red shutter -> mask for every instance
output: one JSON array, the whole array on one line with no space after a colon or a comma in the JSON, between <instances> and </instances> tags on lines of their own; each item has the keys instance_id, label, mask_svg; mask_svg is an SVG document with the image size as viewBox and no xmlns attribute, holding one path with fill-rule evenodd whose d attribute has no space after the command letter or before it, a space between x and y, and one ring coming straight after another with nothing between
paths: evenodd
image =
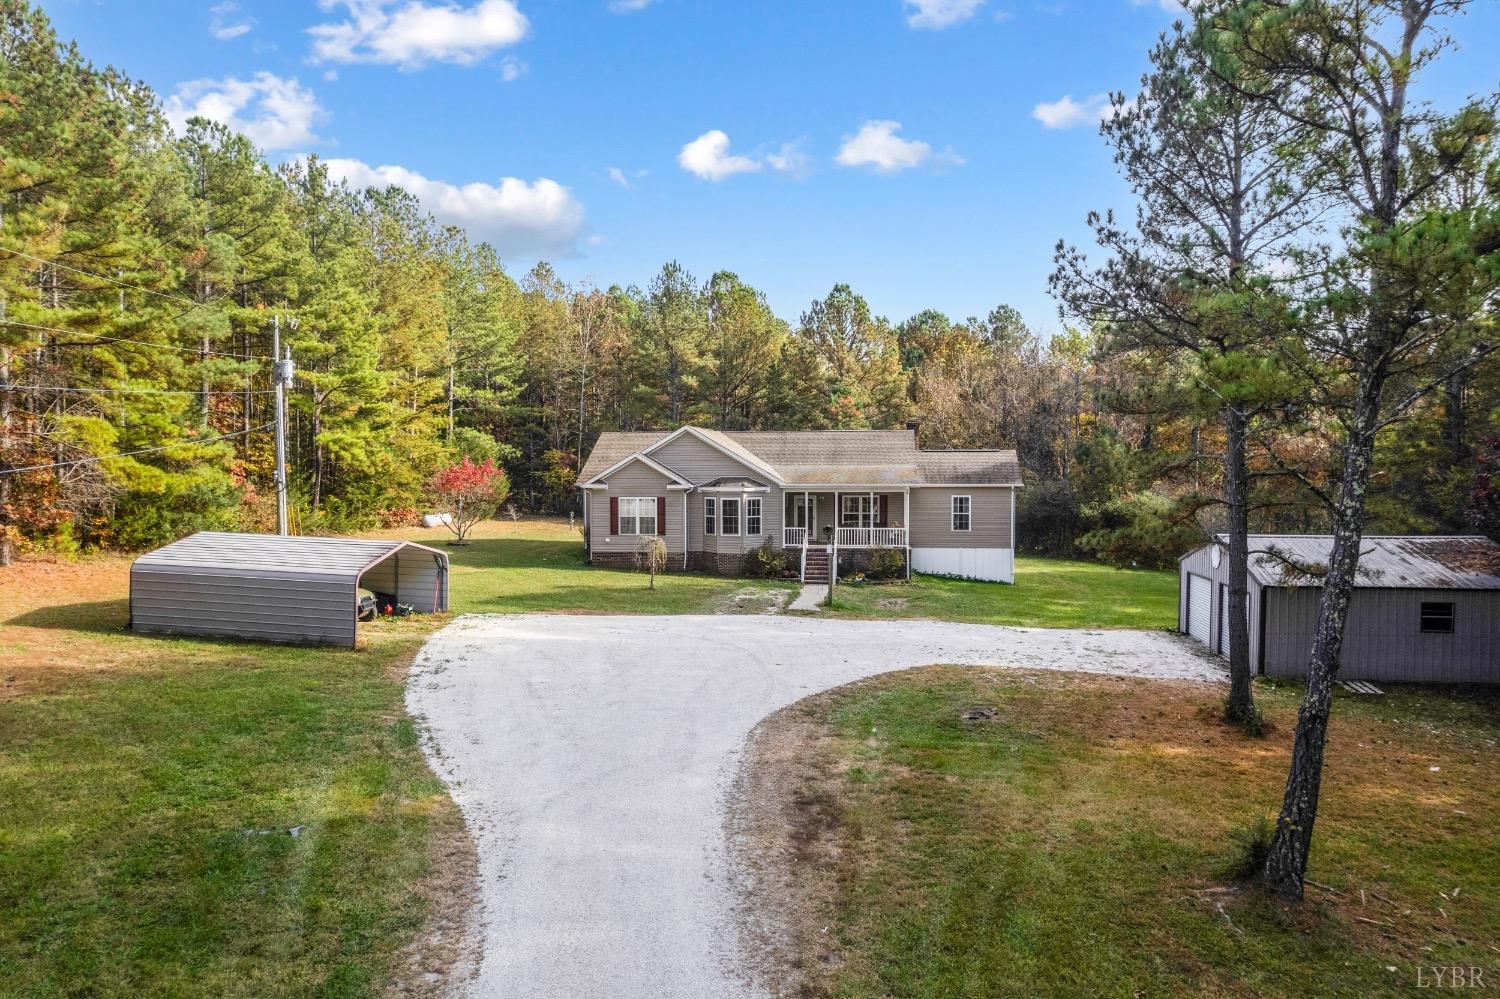
<instances>
[{"instance_id":1,"label":"red shutter","mask_svg":"<svg viewBox=\"0 0 1500 999\"><path fill-rule=\"evenodd\" d=\"M657 517L658 535L665 536L667 532L666 527L666 515L667 499L664 495L657 498Z\"/></svg>"},{"instance_id":2,"label":"red shutter","mask_svg":"<svg viewBox=\"0 0 1500 999\"><path fill-rule=\"evenodd\" d=\"M619 534L619 497L610 497L609 503L610 517L610 534L614 536Z\"/></svg>"},{"instance_id":3,"label":"red shutter","mask_svg":"<svg viewBox=\"0 0 1500 999\"><path fill-rule=\"evenodd\" d=\"M885 495L878 496L879 504L878 522L877 526L884 527L889 526L888 517L888 504L889 496Z\"/></svg>"}]
</instances>

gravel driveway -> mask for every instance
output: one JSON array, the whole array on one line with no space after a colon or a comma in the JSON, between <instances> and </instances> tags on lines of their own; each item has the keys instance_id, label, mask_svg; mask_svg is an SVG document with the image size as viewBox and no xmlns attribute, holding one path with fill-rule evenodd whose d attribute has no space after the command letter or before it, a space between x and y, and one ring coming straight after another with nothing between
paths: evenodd
<instances>
[{"instance_id":1,"label":"gravel driveway","mask_svg":"<svg viewBox=\"0 0 1500 999\"><path fill-rule=\"evenodd\" d=\"M1210 681L1224 676L1217 663L1185 640L1162 633L1025 629L919 621L863 622L784 617L705 616L619 617L525 615L462 617L432 637L413 670L407 707L428 724L428 752L464 813L478 845L483 955L469 994L505 997L722 997L758 995L739 970L732 917L734 891L725 856L723 814L744 739L764 716L812 693L877 673L932 663L989 664Z\"/></svg>"}]
</instances>

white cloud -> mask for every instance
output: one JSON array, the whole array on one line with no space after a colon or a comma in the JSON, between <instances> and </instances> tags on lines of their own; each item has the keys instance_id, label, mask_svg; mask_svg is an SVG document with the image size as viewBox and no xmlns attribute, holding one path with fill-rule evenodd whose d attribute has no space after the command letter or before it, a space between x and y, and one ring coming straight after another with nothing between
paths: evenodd
<instances>
[{"instance_id":1,"label":"white cloud","mask_svg":"<svg viewBox=\"0 0 1500 999\"><path fill-rule=\"evenodd\" d=\"M244 134L263 150L274 150L318 144L322 141L313 132L313 125L328 116L312 91L300 85L296 78L282 78L262 70L249 80L227 77L221 80L203 79L183 83L164 101L163 110L174 129L180 133L191 117L205 117Z\"/></svg>"},{"instance_id":2,"label":"white cloud","mask_svg":"<svg viewBox=\"0 0 1500 999\"><path fill-rule=\"evenodd\" d=\"M616 13L629 13L642 10L651 5L656 0L613 0L609 5L609 11Z\"/></svg>"},{"instance_id":3,"label":"white cloud","mask_svg":"<svg viewBox=\"0 0 1500 999\"><path fill-rule=\"evenodd\" d=\"M405 69L416 69L431 61L464 65L474 64L499 48L515 44L526 36L530 25L513 0L481 0L468 8L455 3L427 3L422 0L407 0L396 7L391 0L319 0L325 11L342 5L350 16L345 21L315 25L307 31L313 38L313 60L347 63L358 62L393 64Z\"/></svg>"},{"instance_id":4,"label":"white cloud","mask_svg":"<svg viewBox=\"0 0 1500 999\"><path fill-rule=\"evenodd\" d=\"M627 189L631 187L630 180L620 168L611 165L607 170L610 180Z\"/></svg>"},{"instance_id":5,"label":"white cloud","mask_svg":"<svg viewBox=\"0 0 1500 999\"><path fill-rule=\"evenodd\" d=\"M910 27L937 30L952 26L973 16L985 0L903 0L903 8L907 13L907 23Z\"/></svg>"},{"instance_id":6,"label":"white cloud","mask_svg":"<svg viewBox=\"0 0 1500 999\"><path fill-rule=\"evenodd\" d=\"M529 65L513 57L508 56L501 60L500 68L501 78L503 82L513 82L529 73Z\"/></svg>"},{"instance_id":7,"label":"white cloud","mask_svg":"<svg viewBox=\"0 0 1500 999\"><path fill-rule=\"evenodd\" d=\"M1098 122L1113 116L1114 111L1107 93L1093 95L1079 102L1066 95L1056 101L1039 103L1033 108L1032 116L1046 128L1056 130L1072 128L1080 125Z\"/></svg>"},{"instance_id":8,"label":"white cloud","mask_svg":"<svg viewBox=\"0 0 1500 999\"><path fill-rule=\"evenodd\" d=\"M679 153L678 161L682 168L703 179L717 182L737 173L754 172L761 169L762 164L752 158L729 154L730 140L725 131L714 129L684 145Z\"/></svg>"},{"instance_id":9,"label":"white cloud","mask_svg":"<svg viewBox=\"0 0 1500 999\"><path fill-rule=\"evenodd\" d=\"M836 156L836 163L849 167L870 166L880 172L890 173L920 165L931 156L932 150L927 142L903 139L895 134L901 127L899 122L887 120L866 121L856 134L846 137ZM946 155L957 157L950 150Z\"/></svg>"},{"instance_id":10,"label":"white cloud","mask_svg":"<svg viewBox=\"0 0 1500 999\"><path fill-rule=\"evenodd\" d=\"M256 23L254 18L241 13L235 0L226 0L209 8L210 16L210 32L216 39L229 40L250 32Z\"/></svg>"},{"instance_id":11,"label":"white cloud","mask_svg":"<svg viewBox=\"0 0 1500 999\"><path fill-rule=\"evenodd\" d=\"M476 182L459 185L431 179L404 167L389 165L374 167L356 159L331 159L323 161L332 176L346 181L354 188L398 186L415 196L437 219L462 226L480 238L487 239L504 255L529 256L573 253L585 228L585 210L566 187L544 177L531 182L512 177L502 178L498 185Z\"/></svg>"},{"instance_id":12,"label":"white cloud","mask_svg":"<svg viewBox=\"0 0 1500 999\"><path fill-rule=\"evenodd\" d=\"M794 175L800 179L807 176L811 169L812 158L801 148L803 139L793 142L783 143L777 151L766 155L766 161L773 170Z\"/></svg>"}]
</instances>

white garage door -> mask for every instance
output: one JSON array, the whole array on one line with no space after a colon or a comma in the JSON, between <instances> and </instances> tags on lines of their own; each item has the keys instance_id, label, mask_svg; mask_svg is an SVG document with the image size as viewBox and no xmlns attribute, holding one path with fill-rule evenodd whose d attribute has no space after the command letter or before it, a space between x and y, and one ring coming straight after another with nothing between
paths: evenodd
<instances>
[{"instance_id":1,"label":"white garage door","mask_svg":"<svg viewBox=\"0 0 1500 999\"><path fill-rule=\"evenodd\" d=\"M1188 597L1188 631L1191 636L1207 645L1212 645L1211 621L1212 615L1212 582L1207 578L1188 573L1189 592Z\"/></svg>"}]
</instances>

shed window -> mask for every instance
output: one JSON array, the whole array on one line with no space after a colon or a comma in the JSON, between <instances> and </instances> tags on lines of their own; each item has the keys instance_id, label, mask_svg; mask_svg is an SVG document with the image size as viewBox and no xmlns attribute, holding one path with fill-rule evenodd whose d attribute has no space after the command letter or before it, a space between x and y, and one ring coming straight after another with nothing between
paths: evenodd
<instances>
[{"instance_id":1,"label":"shed window","mask_svg":"<svg viewBox=\"0 0 1500 999\"><path fill-rule=\"evenodd\" d=\"M653 497L626 497L620 499L618 513L619 532L620 536L645 535L657 535L657 499Z\"/></svg>"},{"instance_id":2,"label":"shed window","mask_svg":"<svg viewBox=\"0 0 1500 999\"><path fill-rule=\"evenodd\" d=\"M1454 602L1423 602L1421 606L1420 619L1420 629L1421 633L1450 634L1454 632Z\"/></svg>"},{"instance_id":3,"label":"shed window","mask_svg":"<svg viewBox=\"0 0 1500 999\"><path fill-rule=\"evenodd\" d=\"M721 505L722 513L722 534L728 536L740 535L740 499L724 498Z\"/></svg>"},{"instance_id":4,"label":"shed window","mask_svg":"<svg viewBox=\"0 0 1500 999\"><path fill-rule=\"evenodd\" d=\"M952 497L952 530L958 532L967 532L971 530L971 497L967 495L957 495Z\"/></svg>"},{"instance_id":5,"label":"shed window","mask_svg":"<svg viewBox=\"0 0 1500 999\"><path fill-rule=\"evenodd\" d=\"M705 497L704 503L705 514L704 529L705 535L715 535L717 528L716 508L717 502L715 498L711 497Z\"/></svg>"},{"instance_id":6,"label":"shed window","mask_svg":"<svg viewBox=\"0 0 1500 999\"><path fill-rule=\"evenodd\" d=\"M749 536L758 536L762 534L762 500L756 496L746 499L745 513L746 527L745 533Z\"/></svg>"}]
</instances>

